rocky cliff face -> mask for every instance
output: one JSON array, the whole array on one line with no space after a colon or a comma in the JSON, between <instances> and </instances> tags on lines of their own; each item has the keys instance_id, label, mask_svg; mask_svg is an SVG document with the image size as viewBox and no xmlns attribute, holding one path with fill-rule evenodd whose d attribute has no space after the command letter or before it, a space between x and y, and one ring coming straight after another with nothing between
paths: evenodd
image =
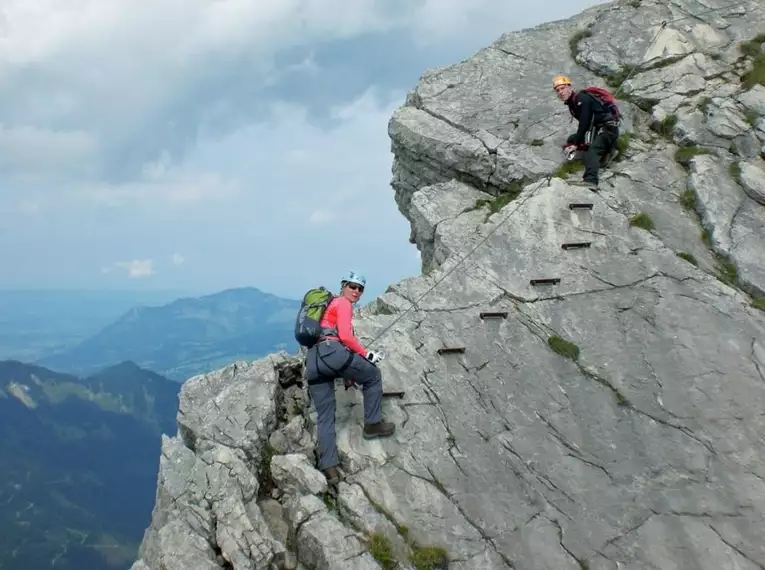
<instances>
[{"instance_id":1,"label":"rocky cliff face","mask_svg":"<svg viewBox=\"0 0 765 570\"><path fill-rule=\"evenodd\" d=\"M361 394L338 389L337 437L347 478L335 493L313 466L313 412L300 385L301 360L283 353L188 380L181 394L178 437L164 439L155 513L133 570L246 568L530 570L765 569L765 341L765 205L765 86L764 48L765 8L760 2L632 0L591 9L578 17L507 35L463 63L427 72L389 123L394 153L393 186L400 210L412 223L412 239L423 254L423 275L399 282L356 316L357 332L390 355L381 365L387 390L406 390L405 398L384 403L384 414L399 425L394 439L368 442L361 438ZM603 174L600 194L568 185L559 146L574 126L550 89L551 76L568 72L577 84L598 83L618 92L625 119L620 158Z\"/></svg>"}]
</instances>

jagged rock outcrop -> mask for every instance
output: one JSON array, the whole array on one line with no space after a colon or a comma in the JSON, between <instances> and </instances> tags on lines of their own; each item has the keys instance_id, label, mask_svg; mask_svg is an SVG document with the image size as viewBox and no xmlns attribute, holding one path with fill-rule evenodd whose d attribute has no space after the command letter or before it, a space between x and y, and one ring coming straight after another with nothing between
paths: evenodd
<instances>
[{"instance_id":1,"label":"jagged rock outcrop","mask_svg":"<svg viewBox=\"0 0 765 570\"><path fill-rule=\"evenodd\" d=\"M365 441L361 436L363 412L357 391L337 389L337 438L346 478L334 493L313 468L313 412L300 385L301 359L284 354L188 380L182 389L178 436L164 440L155 513L133 570L176 568L393 568L405 569L516 570L765 569L765 303L765 220L763 162L756 145L763 144L762 88L741 83L761 64L765 6L752 0L727 8L723 0L659 2L633 0L591 9L574 18L507 35L462 63L426 73L390 121L395 198L423 258L423 275L403 280L359 312L354 323L361 338L389 354L381 365L387 390L406 390L405 399L385 401L383 413L399 427L391 440ZM600 194L566 184L559 147L572 125L549 87L552 75L567 72L578 84L607 81L619 91L628 137L620 158L604 173ZM439 354L447 346L462 352Z\"/></svg>"}]
</instances>

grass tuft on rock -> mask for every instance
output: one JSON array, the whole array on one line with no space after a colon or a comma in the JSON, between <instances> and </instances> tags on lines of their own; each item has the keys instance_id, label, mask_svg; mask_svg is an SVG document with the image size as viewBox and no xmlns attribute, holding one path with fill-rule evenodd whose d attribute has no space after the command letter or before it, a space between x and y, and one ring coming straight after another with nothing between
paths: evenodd
<instances>
[{"instance_id":1,"label":"grass tuft on rock","mask_svg":"<svg viewBox=\"0 0 765 570\"><path fill-rule=\"evenodd\" d=\"M578 31L572 35L569 41L570 53L572 59L575 60L578 53L578 45L580 41L588 37L592 36L592 31L589 28Z\"/></svg>"},{"instance_id":2,"label":"grass tuft on rock","mask_svg":"<svg viewBox=\"0 0 765 570\"><path fill-rule=\"evenodd\" d=\"M574 361L577 361L579 357L580 351L579 346L556 335L548 337L548 346L555 352Z\"/></svg>"},{"instance_id":3,"label":"grass tuft on rock","mask_svg":"<svg viewBox=\"0 0 765 570\"><path fill-rule=\"evenodd\" d=\"M693 189L688 188L680 195L679 202L683 207L689 211L693 212L697 212L696 208L697 206L697 198L696 194Z\"/></svg>"},{"instance_id":4,"label":"grass tuft on rock","mask_svg":"<svg viewBox=\"0 0 765 570\"><path fill-rule=\"evenodd\" d=\"M753 68L742 76L742 86L745 90L749 89L758 84L765 85L765 54L760 47L765 41L765 33L761 33L751 40L744 42L740 45L740 50L743 55L753 59Z\"/></svg>"},{"instance_id":5,"label":"grass tuft on rock","mask_svg":"<svg viewBox=\"0 0 765 570\"><path fill-rule=\"evenodd\" d=\"M716 266L717 274L717 278L722 282L733 287L739 287L739 282L737 268L734 262L724 255L717 254L717 261Z\"/></svg>"},{"instance_id":6,"label":"grass tuft on rock","mask_svg":"<svg viewBox=\"0 0 765 570\"><path fill-rule=\"evenodd\" d=\"M691 254L687 252L679 252L678 251L677 256L686 261L687 261L695 266L698 266L698 263L695 257Z\"/></svg>"},{"instance_id":7,"label":"grass tuft on rock","mask_svg":"<svg viewBox=\"0 0 765 570\"><path fill-rule=\"evenodd\" d=\"M753 307L765 312L765 298L754 298L751 303Z\"/></svg>"},{"instance_id":8,"label":"grass tuft on rock","mask_svg":"<svg viewBox=\"0 0 765 570\"><path fill-rule=\"evenodd\" d=\"M702 147L695 146L679 147L675 153L675 161L677 162L687 169L690 167L691 160L696 156L708 154L712 154L711 151Z\"/></svg>"},{"instance_id":9,"label":"grass tuft on rock","mask_svg":"<svg viewBox=\"0 0 765 570\"><path fill-rule=\"evenodd\" d=\"M563 179L568 179L568 175L584 170L584 165L581 161L575 160L573 161L567 161L561 164L556 170L553 174L553 177L557 177Z\"/></svg>"},{"instance_id":10,"label":"grass tuft on rock","mask_svg":"<svg viewBox=\"0 0 765 570\"><path fill-rule=\"evenodd\" d=\"M618 138L615 145L621 156L628 150L631 141L634 135L628 132L626 133L622 133Z\"/></svg>"},{"instance_id":11,"label":"grass tuft on rock","mask_svg":"<svg viewBox=\"0 0 765 570\"><path fill-rule=\"evenodd\" d=\"M524 176L523 178L514 181L509 184L506 189L493 199L481 199L476 201L475 206L467 210L479 209L485 206L489 209L485 219L488 220L494 214L500 211L507 205L516 199L520 194L525 186L534 181Z\"/></svg>"},{"instance_id":12,"label":"grass tuft on rock","mask_svg":"<svg viewBox=\"0 0 765 570\"><path fill-rule=\"evenodd\" d=\"M632 217L630 221L630 226L635 227L641 228L649 231L653 230L655 226L653 220L648 214L644 213L639 213Z\"/></svg>"},{"instance_id":13,"label":"grass tuft on rock","mask_svg":"<svg viewBox=\"0 0 765 570\"><path fill-rule=\"evenodd\" d=\"M734 181L739 185L742 185L741 174L742 173L740 164L737 162L732 162L729 166L729 174Z\"/></svg>"},{"instance_id":14,"label":"grass tuft on rock","mask_svg":"<svg viewBox=\"0 0 765 570\"><path fill-rule=\"evenodd\" d=\"M380 532L376 532L369 535L368 548L370 553L373 557L380 565L385 570L393 570L398 564L394 556L393 551L392 544L389 538Z\"/></svg>"},{"instance_id":15,"label":"grass tuft on rock","mask_svg":"<svg viewBox=\"0 0 765 570\"><path fill-rule=\"evenodd\" d=\"M410 558L412 563L417 570L434 570L437 568L444 568L448 563L448 553L444 548L437 546L420 546L415 544L411 547Z\"/></svg>"},{"instance_id":16,"label":"grass tuft on rock","mask_svg":"<svg viewBox=\"0 0 765 570\"><path fill-rule=\"evenodd\" d=\"M669 114L656 124L655 124L654 128L658 133L666 138L671 138L673 132L676 125L678 121L677 116L673 114Z\"/></svg>"}]
</instances>

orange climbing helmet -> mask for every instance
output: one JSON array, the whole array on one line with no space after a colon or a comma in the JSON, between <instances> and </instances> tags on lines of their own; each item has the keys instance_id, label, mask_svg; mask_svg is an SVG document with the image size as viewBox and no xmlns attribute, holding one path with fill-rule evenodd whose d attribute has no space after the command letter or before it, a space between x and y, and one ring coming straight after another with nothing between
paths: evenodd
<instances>
[{"instance_id":1,"label":"orange climbing helmet","mask_svg":"<svg viewBox=\"0 0 765 570\"><path fill-rule=\"evenodd\" d=\"M553 80L553 89L555 89L560 86L563 85L570 85L572 84L570 80L567 76L563 75L557 75Z\"/></svg>"}]
</instances>

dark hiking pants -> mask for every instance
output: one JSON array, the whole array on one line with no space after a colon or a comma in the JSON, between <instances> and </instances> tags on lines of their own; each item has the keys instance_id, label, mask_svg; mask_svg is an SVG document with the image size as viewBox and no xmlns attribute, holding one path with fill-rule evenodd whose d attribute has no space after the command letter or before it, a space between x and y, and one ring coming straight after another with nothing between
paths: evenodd
<instances>
[{"instance_id":1,"label":"dark hiking pants","mask_svg":"<svg viewBox=\"0 0 765 570\"><path fill-rule=\"evenodd\" d=\"M319 453L319 470L339 465L339 458L336 444L335 421L335 388L334 379L341 377L347 380L352 380L362 387L364 407L364 423L377 423L381 421L382 383L380 370L373 364L338 341L328 340L320 342L308 351L306 359L306 373L310 394L317 411L317 433Z\"/></svg>"},{"instance_id":2,"label":"dark hiking pants","mask_svg":"<svg viewBox=\"0 0 765 570\"><path fill-rule=\"evenodd\" d=\"M584 155L583 160L585 167L583 181L598 184L599 180L599 170L601 164L607 156L614 148L619 135L619 129L615 126L604 126L599 128Z\"/></svg>"}]
</instances>

